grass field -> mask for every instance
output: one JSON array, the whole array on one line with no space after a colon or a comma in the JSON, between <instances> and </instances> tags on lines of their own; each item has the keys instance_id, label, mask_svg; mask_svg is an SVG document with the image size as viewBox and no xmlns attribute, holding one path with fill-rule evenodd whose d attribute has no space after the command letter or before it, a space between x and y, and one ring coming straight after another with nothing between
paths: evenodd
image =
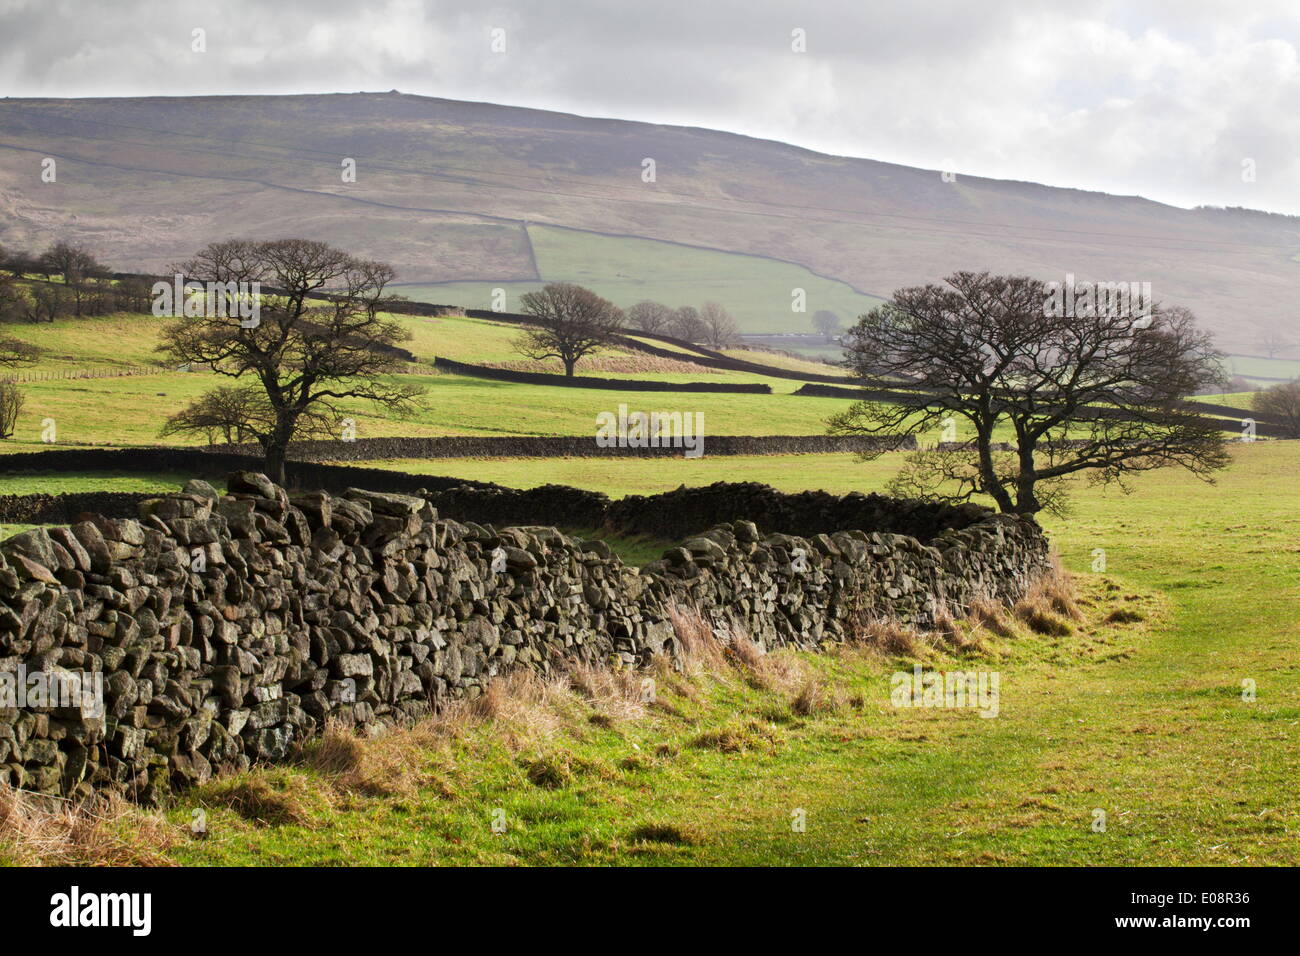
<instances>
[{"instance_id":1,"label":"grass field","mask_svg":"<svg viewBox=\"0 0 1300 956\"><path fill-rule=\"evenodd\" d=\"M797 343L775 346L785 351L793 352L800 356L823 374L842 374L847 376L852 373L838 365L845 359L844 347L836 345L806 345ZM776 363L770 360L782 358L781 356L767 354L767 360L771 365ZM828 365L828 362L836 364Z\"/></svg>"},{"instance_id":2,"label":"grass field","mask_svg":"<svg viewBox=\"0 0 1300 956\"><path fill-rule=\"evenodd\" d=\"M526 359L514 345L519 335L519 327L494 321L460 316L436 317L399 316L399 320L412 332L412 339L404 345L423 361L431 363L436 356L477 364L528 363L526 370L563 374L563 365L556 359L539 366ZM776 394L796 391L802 383L784 378L752 373L721 370L688 362L695 353L674 345L633 336L637 339L683 356L681 362L671 372L656 369L662 359L630 349L615 347L606 348L584 358L578 365L577 375L677 382L727 382L768 384ZM728 350L733 357L782 369L821 374L835 374L837 369L791 357L745 349ZM617 367L616 362L630 365L625 371Z\"/></svg>"},{"instance_id":3,"label":"grass field","mask_svg":"<svg viewBox=\"0 0 1300 956\"><path fill-rule=\"evenodd\" d=\"M588 374L678 382L760 382L772 387L772 395L620 392L517 384L457 375L433 374L431 369L399 377L426 388L425 407L405 420L394 420L363 401L342 404L356 423L358 437L465 435L593 435L595 416L625 403L633 410L702 411L710 434L822 434L828 417L845 406L845 399L792 396L802 383L794 380L684 366L672 371L621 371L600 367ZM53 445L123 446L160 443L158 432L169 416L210 389L233 381L206 371L180 372L161 368L149 374L94 378L41 377L88 369L101 372L145 365L157 359L153 350L165 321L151 316L117 315L99 318L69 319L45 325L7 325L5 331L45 349L35 369L20 369L18 374L35 374L38 380L21 383L25 404L12 439L0 444L0 451L31 451L52 447L46 440L53 422ZM427 318L404 316L400 318L412 333L409 349L427 362L437 355L474 363L511 362L521 358L511 344L519 332L511 325L462 317ZM731 355L780 367L827 374L829 367L762 352L732 349ZM596 359L636 363L639 354L614 349ZM1207 400L1242 405L1247 395L1209 396ZM200 439L172 438L169 443L198 443Z\"/></svg>"},{"instance_id":4,"label":"grass field","mask_svg":"<svg viewBox=\"0 0 1300 956\"><path fill-rule=\"evenodd\" d=\"M1292 359L1273 359L1255 356L1228 355L1225 364L1231 375L1257 380L1264 386L1275 380L1286 380L1300 378L1300 360Z\"/></svg>"},{"instance_id":5,"label":"grass field","mask_svg":"<svg viewBox=\"0 0 1300 956\"><path fill-rule=\"evenodd\" d=\"M773 395L609 392L516 384L456 375L432 374L431 368L402 378L427 388L425 408L406 420L393 420L362 401L343 404L355 421L358 437L466 435L592 435L596 414L626 403L631 409L702 411L713 434L815 434L823 432L825 419L843 404L843 400L790 396L802 383L787 379L683 365L675 371L587 369L580 365L580 372L608 377L678 382L761 382L772 387ZM210 389L233 381L205 371L182 372L161 368L148 374L93 378L51 377L82 370L112 372L150 364L158 359L154 350L165 320L135 314L63 320L46 325L7 325L4 331L44 349L37 366L16 370L25 379L20 386L26 401L12 439L0 445L0 451L30 451L51 447L44 439L53 420L53 445L139 445L160 443L158 432L169 416ZM400 318L413 334L407 348L429 363L435 354L475 364L520 360L512 344L519 331L511 325L462 317L428 318L405 316ZM752 361L822 372L826 367L739 349L734 354ZM641 354L613 349L597 358L637 362ZM199 443L199 439L172 438L169 443Z\"/></svg>"},{"instance_id":6,"label":"grass field","mask_svg":"<svg viewBox=\"0 0 1300 956\"><path fill-rule=\"evenodd\" d=\"M585 285L624 309L647 298L674 307L689 305L700 307L706 298L721 303L731 312L744 332L811 331L811 316L819 309L835 310L848 325L857 315L869 311L880 299L858 293L844 282L819 277L802 266L746 255L694 248L650 239L607 237L565 228L529 224L527 232L532 243L541 280L524 282L471 281L397 287L404 296L421 301L483 309L493 308L493 289L503 289L507 297L503 311L518 311L519 296L548 282L567 281ZM804 289L806 296L805 312L792 311L793 289Z\"/></svg>"},{"instance_id":7,"label":"grass field","mask_svg":"<svg viewBox=\"0 0 1300 956\"><path fill-rule=\"evenodd\" d=\"M108 471L102 472L70 474L57 472L29 472L0 474L0 495L53 494L99 491L116 492L146 492L171 493L179 490L193 475L171 474L167 473L147 474Z\"/></svg>"},{"instance_id":8,"label":"grass field","mask_svg":"<svg viewBox=\"0 0 1300 956\"><path fill-rule=\"evenodd\" d=\"M60 319L49 323L31 324L8 323L2 327L3 335L23 340L39 347L42 351L35 365L14 370L21 375L30 372L64 372L78 370L120 370L127 367L154 365L160 361L155 349L164 326L170 321L145 314L120 313L108 316Z\"/></svg>"},{"instance_id":9,"label":"grass field","mask_svg":"<svg viewBox=\"0 0 1300 956\"><path fill-rule=\"evenodd\" d=\"M703 412L711 434L822 434L827 417L844 405L843 399L798 396L709 393L617 392L549 386L532 386L453 375L401 376L426 388L425 408L403 421L380 415L368 402L344 403L343 408L356 419L358 437L456 435L595 435L595 416L624 404L634 410ZM59 444L134 445L161 443L157 432L169 415L210 388L230 382L211 374L194 372L24 384L26 404L12 440L0 446L7 451L28 451L51 447L41 443L47 417L55 419Z\"/></svg>"},{"instance_id":10,"label":"grass field","mask_svg":"<svg viewBox=\"0 0 1300 956\"><path fill-rule=\"evenodd\" d=\"M595 727L572 715L548 732L535 726L512 746L508 717L449 741L414 743L414 781L383 797L354 792L310 768L266 770L243 782L213 785L170 813L181 824L199 804L209 808L209 839L178 842L168 854L191 863L778 863L1294 864L1300 860L1296 733L1299 720L1296 598L1300 585L1300 492L1279 477L1300 467L1300 444L1279 443L1240 447L1220 483L1209 487L1172 470L1144 477L1132 497L1083 488L1074 519L1049 526L1070 568L1087 573L1095 547L1106 549L1107 573L1081 576L1090 619L1067 637L1011 640L960 666L997 669L1002 679L1002 714L991 721L963 711L896 710L889 705L889 674L906 663L850 654L820 659L802 654L803 665L862 704L808 717L790 713L788 694L731 683L708 686L698 702L683 693L668 700L682 711ZM862 487L876 479L807 456L772 461L758 477L788 489ZM491 815L504 809L508 832L493 834ZM807 813L807 831L791 832L791 812ZM1244 679L1256 681L1258 700L1242 701ZM249 788L264 795L263 805L236 799ZM1108 815L1104 834L1091 829L1098 808ZM945 667L952 657L932 650L929 666ZM659 486L658 465L640 486Z\"/></svg>"}]
</instances>

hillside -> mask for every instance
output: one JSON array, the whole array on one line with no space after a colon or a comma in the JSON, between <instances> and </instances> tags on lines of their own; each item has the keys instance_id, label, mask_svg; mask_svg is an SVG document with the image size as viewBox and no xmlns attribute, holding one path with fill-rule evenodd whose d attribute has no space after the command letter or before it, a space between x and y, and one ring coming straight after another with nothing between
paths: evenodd
<instances>
[{"instance_id":1,"label":"hillside","mask_svg":"<svg viewBox=\"0 0 1300 956\"><path fill-rule=\"evenodd\" d=\"M1192 306L1231 352L1252 353L1260 329L1300 327L1295 289L1300 279L1300 218L1174 208L1142 199L962 176L948 183L936 172L815 152L726 133L403 95L395 92L321 95L59 100L7 99L0 103L0 244L39 248L57 237L81 240L117 268L156 270L215 237L305 234L391 261L418 297L474 306L503 283L511 295L542 279L580 278L626 305L647 294L680 304L718 299L732 309L748 331L807 330L810 312L825 306L848 316L899 285L929 280L958 268L983 268L1108 281L1151 281L1157 299ZM790 312L790 288L808 290L808 315ZM58 161L57 183L42 183L38 171L45 156ZM356 159L356 183L341 182L342 159ZM641 182L642 159L656 161L656 182Z\"/></svg>"}]
</instances>

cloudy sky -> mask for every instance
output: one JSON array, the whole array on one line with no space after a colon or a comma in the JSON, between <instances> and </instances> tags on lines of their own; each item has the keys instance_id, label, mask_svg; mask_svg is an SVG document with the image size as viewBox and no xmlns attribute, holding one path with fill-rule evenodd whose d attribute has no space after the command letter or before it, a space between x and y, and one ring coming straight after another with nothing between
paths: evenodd
<instances>
[{"instance_id":1,"label":"cloudy sky","mask_svg":"<svg viewBox=\"0 0 1300 956\"><path fill-rule=\"evenodd\" d=\"M1300 214L1300 3L1295 0L1076 0L1036 4L1030 0L844 0L792 3L769 0L534 0L495 4L488 0L223 0L209 3L180 0L0 0L0 92L12 96L69 97L388 90L729 130L839 153L972 174L1134 194L1180 205L1237 205ZM206 52L192 50L194 29L205 30Z\"/></svg>"}]
</instances>

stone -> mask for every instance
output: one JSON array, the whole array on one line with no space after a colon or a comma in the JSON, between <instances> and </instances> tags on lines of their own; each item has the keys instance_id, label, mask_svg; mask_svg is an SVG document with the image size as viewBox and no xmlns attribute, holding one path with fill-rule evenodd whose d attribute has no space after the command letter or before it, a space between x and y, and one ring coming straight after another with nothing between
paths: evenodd
<instances>
[{"instance_id":1,"label":"stone","mask_svg":"<svg viewBox=\"0 0 1300 956\"><path fill-rule=\"evenodd\" d=\"M21 580L30 580L57 586L59 582L50 569L38 562L21 554L10 554L9 561Z\"/></svg>"},{"instance_id":2,"label":"stone","mask_svg":"<svg viewBox=\"0 0 1300 956\"><path fill-rule=\"evenodd\" d=\"M182 488L182 494L211 500L215 501L219 499L220 495L216 488L207 482L200 479L190 479Z\"/></svg>"},{"instance_id":3,"label":"stone","mask_svg":"<svg viewBox=\"0 0 1300 956\"><path fill-rule=\"evenodd\" d=\"M331 720L372 734L450 701L480 696L491 679L519 667L551 676L578 660L634 668L679 651L670 611L696 606L716 628L736 622L765 650L787 645L813 647L845 640L863 609L930 626L940 606L962 607L982 593L1013 602L1047 564L1042 530L1023 519L865 495L780 494L763 486L724 484L620 502L556 487L521 492L465 486L413 496L351 489L338 498L320 490L289 496L257 472L239 472L227 482L232 494L218 497L212 485L191 482L184 493L145 501L140 521L91 515L67 528L24 533L0 544L0 668L100 670L106 709L98 718L68 707L48 712L0 712L0 779L71 798L106 789L150 798L264 761L286 759ZM593 516L588 526L635 526L662 536L689 526L682 544L640 568L626 566L604 540L578 541L547 525L503 526L520 514ZM507 574L492 571L495 549L502 548ZM442 513L492 519L473 523L438 517ZM796 550L803 549L807 567L793 568Z\"/></svg>"},{"instance_id":4,"label":"stone","mask_svg":"<svg viewBox=\"0 0 1300 956\"><path fill-rule=\"evenodd\" d=\"M364 502L369 505L372 514L399 517L416 514L427 504L423 499L411 496L369 491L349 487L344 493L344 497L350 500Z\"/></svg>"},{"instance_id":5,"label":"stone","mask_svg":"<svg viewBox=\"0 0 1300 956\"><path fill-rule=\"evenodd\" d=\"M59 562L55 555L54 542L48 532L42 528L37 528L13 536L0 543L0 552L9 558L22 557L33 563L42 566L49 573L59 569Z\"/></svg>"},{"instance_id":6,"label":"stone","mask_svg":"<svg viewBox=\"0 0 1300 956\"><path fill-rule=\"evenodd\" d=\"M272 501L277 500L279 493L277 486L264 474L248 471L239 471L231 474L227 480L227 489L230 494L238 494L251 495Z\"/></svg>"}]
</instances>

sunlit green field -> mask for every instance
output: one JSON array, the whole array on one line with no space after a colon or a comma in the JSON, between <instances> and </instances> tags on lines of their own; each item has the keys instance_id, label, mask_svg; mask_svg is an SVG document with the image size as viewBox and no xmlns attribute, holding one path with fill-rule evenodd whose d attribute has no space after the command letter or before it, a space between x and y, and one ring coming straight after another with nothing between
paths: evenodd
<instances>
[{"instance_id":1,"label":"sunlit green field","mask_svg":"<svg viewBox=\"0 0 1300 956\"><path fill-rule=\"evenodd\" d=\"M193 475L171 474L167 473L145 474L116 471L74 474L43 471L27 472L7 472L0 475L0 495L52 494L75 493L96 491L121 492L169 493L178 491Z\"/></svg>"},{"instance_id":2,"label":"sunlit green field","mask_svg":"<svg viewBox=\"0 0 1300 956\"><path fill-rule=\"evenodd\" d=\"M425 388L425 407L407 419L396 419L363 401L343 402L343 408L356 422L358 437L464 435L592 435L596 415L625 403L632 409L704 412L712 434L821 434L826 418L845 403L841 400L790 395L802 384L788 379L684 365L674 370L586 368L579 366L580 374L677 382L756 382L770 385L773 395L620 392L518 384L412 369L420 374L393 376ZM115 373L157 363L155 348L166 320L134 315L61 320L47 325L8 325L4 331L44 349L35 367L17 369L25 402L13 437L0 443L0 453L73 445L139 445L160 443L159 432L168 417L210 389L235 381L205 370L182 372L159 366L148 374L85 378L65 378L69 372ZM513 344L519 329L505 324L461 317L429 318L403 316L399 318L413 334L407 348L427 363L436 355L474 363L520 361ZM807 371L824 371L824 367L740 349L736 356ZM611 348L596 359L636 362L643 358L636 353ZM172 436L168 444L197 444L202 438Z\"/></svg>"},{"instance_id":3,"label":"sunlit green field","mask_svg":"<svg viewBox=\"0 0 1300 956\"><path fill-rule=\"evenodd\" d=\"M169 320L146 314L119 313L114 315L80 318L64 318L48 323L7 323L0 328L4 337L16 338L37 346L42 350L35 365L7 371L11 374L68 372L86 370L105 371L158 364L161 360L155 351L161 332Z\"/></svg>"},{"instance_id":4,"label":"sunlit green field","mask_svg":"<svg viewBox=\"0 0 1300 956\"><path fill-rule=\"evenodd\" d=\"M679 382L759 382L771 386L771 395L608 391L527 385L432 372L430 368L411 367L416 374L393 376L425 388L424 407L406 419L396 419L365 402L344 402L342 408L355 420L358 437L465 435L594 435L595 416L626 404L630 410L704 412L708 434L824 434L827 417L845 407L846 399L794 396L800 381L684 365L681 369L629 371L598 369L589 374ZM149 316L119 315L97 318L67 319L46 325L8 325L5 332L39 345L44 351L35 367L17 370L25 403L12 439L0 442L0 453L73 445L140 445L161 443L159 432L168 417L210 389L235 381L204 370L184 372L159 368L149 374L67 379L68 372L88 370L100 374L147 366L159 359L154 350L166 321ZM425 362L437 355L474 363L519 361L513 343L519 331L511 325L462 317L429 318L405 316L399 318L413 334L406 346ZM826 373L828 367L761 352L734 349L728 354L785 368ZM597 358L637 362L639 355L613 348ZM1245 407L1250 395L1209 396L1205 399ZM172 436L167 444L198 444L201 438Z\"/></svg>"},{"instance_id":5,"label":"sunlit green field","mask_svg":"<svg viewBox=\"0 0 1300 956\"><path fill-rule=\"evenodd\" d=\"M824 434L826 418L845 405L845 400L780 394L764 395L712 393L625 392L524 385L453 375L400 376L425 388L425 407L405 420L391 418L365 402L345 402L342 407L356 420L357 437L458 435L594 435L599 412L616 412L621 403L633 410L703 412L711 434ZM0 444L0 452L40 450L48 419L55 420L55 444L129 445L162 443L157 433L169 416L207 390L229 382L209 373L171 373L116 378L39 382L23 386L26 402L13 439ZM172 438L168 444L186 443Z\"/></svg>"},{"instance_id":6,"label":"sunlit green field","mask_svg":"<svg viewBox=\"0 0 1300 956\"><path fill-rule=\"evenodd\" d=\"M744 332L812 331L811 316L820 308L837 312L846 325L881 301L874 296L860 294L844 282L819 277L802 266L746 255L693 248L649 239L610 237L569 229L531 224L527 227L542 281L481 281L399 286L397 290L411 299L481 309L493 308L493 289L505 290L504 311L519 311L519 296L548 282L569 281L587 286L624 309L646 298L674 307L686 305L702 306L705 299L720 302L731 312ZM805 290L805 312L792 310L792 291Z\"/></svg>"},{"instance_id":7,"label":"sunlit green field","mask_svg":"<svg viewBox=\"0 0 1300 956\"><path fill-rule=\"evenodd\" d=\"M1259 356L1250 356L1228 355L1225 364L1230 374L1251 378L1258 378L1274 380L1282 380L1300 377L1300 360L1277 358L1272 359Z\"/></svg>"}]
</instances>

